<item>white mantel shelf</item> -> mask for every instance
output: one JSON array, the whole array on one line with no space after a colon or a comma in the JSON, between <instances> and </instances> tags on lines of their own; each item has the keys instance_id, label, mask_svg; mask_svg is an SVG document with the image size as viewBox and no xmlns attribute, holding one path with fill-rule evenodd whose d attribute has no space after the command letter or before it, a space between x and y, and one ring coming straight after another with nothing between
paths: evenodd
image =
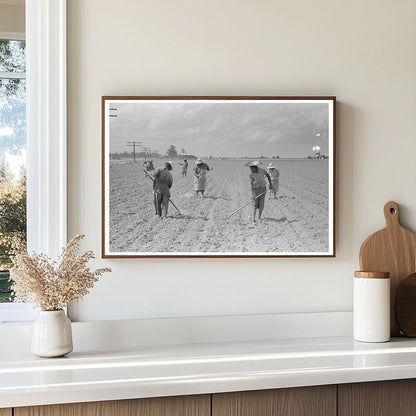
<instances>
[{"instance_id":1,"label":"white mantel shelf","mask_svg":"<svg viewBox=\"0 0 416 416\"><path fill-rule=\"evenodd\" d=\"M64 358L52 359L43 359L32 356L29 352L0 353L0 408L63 403L211 393L358 382L412 378L416 378L416 339L395 338L389 343L369 344L354 342L349 336L321 338L220 342L179 345L149 346L115 350L76 351Z\"/></svg>"}]
</instances>

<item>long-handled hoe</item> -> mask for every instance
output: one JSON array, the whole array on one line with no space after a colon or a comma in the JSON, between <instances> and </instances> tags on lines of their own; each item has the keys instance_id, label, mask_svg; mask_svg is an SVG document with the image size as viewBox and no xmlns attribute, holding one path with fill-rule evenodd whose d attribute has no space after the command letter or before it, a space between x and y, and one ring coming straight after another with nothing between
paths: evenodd
<instances>
[{"instance_id":1,"label":"long-handled hoe","mask_svg":"<svg viewBox=\"0 0 416 416\"><path fill-rule=\"evenodd\" d=\"M227 220L240 211L248 205L253 202L253 199L250 199L249 201L242 206L236 210L223 220L224 221L226 221ZM254 200L258 198L266 193L267 193L267 189L266 191L260 194L254 198Z\"/></svg>"}]
</instances>

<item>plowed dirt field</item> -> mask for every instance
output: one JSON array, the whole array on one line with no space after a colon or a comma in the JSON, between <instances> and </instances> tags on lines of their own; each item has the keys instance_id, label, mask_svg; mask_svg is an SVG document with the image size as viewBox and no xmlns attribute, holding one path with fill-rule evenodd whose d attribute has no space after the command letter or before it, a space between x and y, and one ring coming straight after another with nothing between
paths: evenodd
<instances>
[{"instance_id":1,"label":"plowed dirt field","mask_svg":"<svg viewBox=\"0 0 416 416\"><path fill-rule=\"evenodd\" d=\"M142 161L111 160L110 165L110 233L110 252L115 253L149 254L162 252L175 253L272 253L310 253L327 252L329 244L328 160L263 160L263 168L271 162L280 170L280 188L276 199L266 199L262 222L253 223L251 203L226 221L227 216L250 200L249 171L244 160L213 160L207 162L212 169L207 175L207 189L205 198L196 197L193 188L193 161L191 161L186 179L181 177L181 166L175 162L173 173L174 181L170 197L180 210L181 214L170 204L168 218L163 221L154 215L152 184L143 172ZM163 161L155 161L156 166L163 166Z\"/></svg>"}]
</instances>

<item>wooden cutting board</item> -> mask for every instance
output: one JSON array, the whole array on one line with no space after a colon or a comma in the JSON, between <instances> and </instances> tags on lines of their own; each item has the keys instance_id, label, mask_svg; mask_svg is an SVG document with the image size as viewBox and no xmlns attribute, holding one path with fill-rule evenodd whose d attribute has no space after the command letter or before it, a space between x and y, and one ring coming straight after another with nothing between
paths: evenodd
<instances>
[{"instance_id":1,"label":"wooden cutting board","mask_svg":"<svg viewBox=\"0 0 416 416\"><path fill-rule=\"evenodd\" d=\"M400 335L400 331L394 319L394 302L397 287L401 279L416 271L416 234L402 227L399 221L399 208L397 203L393 201L388 201L384 207L384 214L386 222L386 228L376 232L368 237L362 244L359 257L360 267L361 271L378 271L390 273L391 287L391 335L396 336Z\"/></svg>"},{"instance_id":2,"label":"wooden cutting board","mask_svg":"<svg viewBox=\"0 0 416 416\"><path fill-rule=\"evenodd\" d=\"M408 337L416 337L416 273L413 273L400 281L397 288L395 298L395 306L394 304L396 322L402 334Z\"/></svg>"}]
</instances>

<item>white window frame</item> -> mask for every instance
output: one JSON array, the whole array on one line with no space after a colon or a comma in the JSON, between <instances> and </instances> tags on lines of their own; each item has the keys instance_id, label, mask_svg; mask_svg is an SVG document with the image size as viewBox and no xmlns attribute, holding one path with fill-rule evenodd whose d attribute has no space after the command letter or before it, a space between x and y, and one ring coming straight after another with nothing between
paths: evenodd
<instances>
[{"instance_id":1,"label":"white window frame","mask_svg":"<svg viewBox=\"0 0 416 416\"><path fill-rule=\"evenodd\" d=\"M55 257L66 242L67 232L67 161L66 136L67 132L66 117L67 106L66 81L66 0L26 0L26 38L27 60L27 125L28 159L27 163L28 189L28 251L39 251Z\"/></svg>"},{"instance_id":2,"label":"white window frame","mask_svg":"<svg viewBox=\"0 0 416 416\"><path fill-rule=\"evenodd\" d=\"M67 123L66 119L67 105L66 52L66 0L25 0L26 38L27 121L27 239L29 252L35 251L44 253L55 258L67 241ZM0 305L8 310L4 314L9 322L33 320L33 308L11 303Z\"/></svg>"}]
</instances>

